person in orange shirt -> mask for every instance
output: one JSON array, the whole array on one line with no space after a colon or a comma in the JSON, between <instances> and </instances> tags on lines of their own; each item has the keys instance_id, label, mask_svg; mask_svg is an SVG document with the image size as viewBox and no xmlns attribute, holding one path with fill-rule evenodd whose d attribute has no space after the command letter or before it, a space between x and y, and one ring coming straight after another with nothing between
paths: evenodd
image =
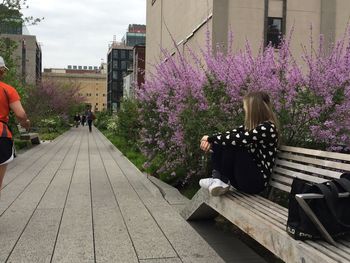
<instances>
[{"instance_id":1,"label":"person in orange shirt","mask_svg":"<svg viewBox=\"0 0 350 263\"><path fill-rule=\"evenodd\" d=\"M4 60L0 55L0 192L1 194L2 185L8 163L12 161L14 157L14 150L13 145L12 134L8 125L9 119L10 109L14 112L19 122L24 128L29 129L30 123L20 101L20 97L17 92L15 88L3 82L2 81L8 69L5 64Z\"/></svg>"}]
</instances>

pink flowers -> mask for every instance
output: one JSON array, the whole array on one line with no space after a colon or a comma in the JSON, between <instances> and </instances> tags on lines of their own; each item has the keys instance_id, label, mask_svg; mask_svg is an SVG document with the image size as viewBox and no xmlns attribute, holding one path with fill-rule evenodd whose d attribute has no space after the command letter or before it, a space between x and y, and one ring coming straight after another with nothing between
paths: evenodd
<instances>
[{"instance_id":1,"label":"pink flowers","mask_svg":"<svg viewBox=\"0 0 350 263\"><path fill-rule=\"evenodd\" d=\"M245 52L235 53L230 51L226 54L219 51L214 56L208 41L208 50L196 55L190 49L187 53L193 54L191 59L181 54L167 57L167 61L156 66L154 75L138 90L142 128L141 134L143 151L148 153L149 161L160 155L165 159L161 170L171 172L180 167L199 172L202 153L199 149L199 141L202 135L231 128L242 124L244 118L242 110L242 98L246 92L257 90L265 90L272 96L281 126L282 143L288 145L325 147L329 149L338 149L340 145L350 146L350 45L344 37L328 51L323 45L321 36L321 44L315 53L305 53L303 56L305 64L297 64L289 48L289 38L284 40L279 50L269 47L254 56L247 42ZM198 64L202 57L203 64ZM350 31L346 37L350 38Z\"/></svg>"}]
</instances>

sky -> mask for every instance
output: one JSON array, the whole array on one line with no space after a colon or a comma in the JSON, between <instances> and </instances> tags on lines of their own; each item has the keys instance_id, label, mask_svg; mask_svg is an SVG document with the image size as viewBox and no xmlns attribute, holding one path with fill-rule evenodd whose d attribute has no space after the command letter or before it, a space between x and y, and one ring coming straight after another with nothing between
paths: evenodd
<instances>
[{"instance_id":1,"label":"sky","mask_svg":"<svg viewBox=\"0 0 350 263\"><path fill-rule=\"evenodd\" d=\"M105 63L107 59L108 46L113 40L113 36L116 35L116 40L119 42L126 32L129 24L146 24L146 0L27 0L28 9L23 9L23 13L25 17L32 16L38 18L45 17L39 24L27 26L31 35L35 35L42 48L42 58L43 68L65 68L69 65L96 66L100 66L102 58Z\"/></svg>"}]
</instances>

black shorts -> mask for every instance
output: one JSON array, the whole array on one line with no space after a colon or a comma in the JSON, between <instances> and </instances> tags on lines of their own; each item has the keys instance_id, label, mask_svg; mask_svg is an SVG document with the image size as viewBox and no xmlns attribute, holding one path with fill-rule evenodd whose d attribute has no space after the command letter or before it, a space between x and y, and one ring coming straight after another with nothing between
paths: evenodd
<instances>
[{"instance_id":1,"label":"black shorts","mask_svg":"<svg viewBox=\"0 0 350 263\"><path fill-rule=\"evenodd\" d=\"M8 163L13 160L14 156L13 142L11 139L7 138L1 138L0 136L0 165L2 165Z\"/></svg>"}]
</instances>

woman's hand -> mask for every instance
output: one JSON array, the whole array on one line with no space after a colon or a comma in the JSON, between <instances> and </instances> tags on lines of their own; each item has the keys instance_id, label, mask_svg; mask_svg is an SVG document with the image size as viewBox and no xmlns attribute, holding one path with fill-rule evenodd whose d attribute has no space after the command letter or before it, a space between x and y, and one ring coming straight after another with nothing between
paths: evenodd
<instances>
[{"instance_id":1,"label":"woman's hand","mask_svg":"<svg viewBox=\"0 0 350 263\"><path fill-rule=\"evenodd\" d=\"M203 136L200 143L200 147L203 151L208 152L210 150L211 146L211 145L208 141L208 136L206 135L204 136Z\"/></svg>"},{"instance_id":2,"label":"woman's hand","mask_svg":"<svg viewBox=\"0 0 350 263\"><path fill-rule=\"evenodd\" d=\"M20 122L20 125L28 131L29 131L30 127L30 123L31 124L29 119L25 120L24 120Z\"/></svg>"}]
</instances>

